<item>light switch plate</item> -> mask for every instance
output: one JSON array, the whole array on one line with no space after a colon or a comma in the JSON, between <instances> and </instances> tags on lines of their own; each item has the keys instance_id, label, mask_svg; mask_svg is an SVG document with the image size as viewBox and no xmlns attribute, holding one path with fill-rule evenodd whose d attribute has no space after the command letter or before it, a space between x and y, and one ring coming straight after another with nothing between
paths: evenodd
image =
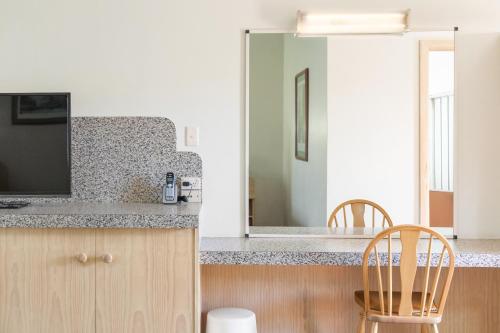
<instances>
[{"instance_id":1,"label":"light switch plate","mask_svg":"<svg viewBox=\"0 0 500 333\"><path fill-rule=\"evenodd\" d=\"M198 146L199 144L199 128L197 127L192 127L188 126L186 127L185 128L185 142L186 146Z\"/></svg>"}]
</instances>

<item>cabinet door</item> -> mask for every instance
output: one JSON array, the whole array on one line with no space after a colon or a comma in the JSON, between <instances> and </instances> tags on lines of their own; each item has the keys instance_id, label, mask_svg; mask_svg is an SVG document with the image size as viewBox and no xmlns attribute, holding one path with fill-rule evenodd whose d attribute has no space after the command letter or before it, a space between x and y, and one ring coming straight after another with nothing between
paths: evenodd
<instances>
[{"instance_id":1,"label":"cabinet door","mask_svg":"<svg viewBox=\"0 0 500 333\"><path fill-rule=\"evenodd\" d=\"M95 235L93 230L47 229L0 229L0 333L64 333L73 332L78 333L95 332ZM84 264L76 257L80 254L86 254L88 258Z\"/></svg>"},{"instance_id":2,"label":"cabinet door","mask_svg":"<svg viewBox=\"0 0 500 333\"><path fill-rule=\"evenodd\" d=\"M97 257L96 272L96 323L97 333L114 333L119 332L142 333L193 333L195 324L195 250L195 237L194 230L186 229L138 229L116 230L98 230L96 237L96 253Z\"/></svg>"}]
</instances>

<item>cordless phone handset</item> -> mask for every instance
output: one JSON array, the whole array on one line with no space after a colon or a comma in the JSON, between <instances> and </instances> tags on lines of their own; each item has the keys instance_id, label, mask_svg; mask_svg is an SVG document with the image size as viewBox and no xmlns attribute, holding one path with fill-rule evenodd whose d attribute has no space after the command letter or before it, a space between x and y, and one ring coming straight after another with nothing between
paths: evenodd
<instances>
[{"instance_id":1,"label":"cordless phone handset","mask_svg":"<svg viewBox=\"0 0 500 333\"><path fill-rule=\"evenodd\" d=\"M169 171L166 175L166 183L163 187L163 203L177 203L177 190L176 177L174 173Z\"/></svg>"}]
</instances>

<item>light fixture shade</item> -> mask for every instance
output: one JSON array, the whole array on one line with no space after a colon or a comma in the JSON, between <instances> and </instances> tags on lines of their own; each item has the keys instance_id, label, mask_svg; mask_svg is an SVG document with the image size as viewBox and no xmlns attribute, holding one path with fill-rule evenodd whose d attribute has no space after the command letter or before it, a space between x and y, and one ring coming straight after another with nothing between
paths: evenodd
<instances>
[{"instance_id":1,"label":"light fixture shade","mask_svg":"<svg viewBox=\"0 0 500 333\"><path fill-rule=\"evenodd\" d=\"M398 34L408 31L408 23L409 11L400 12L384 13L348 14L311 14L298 11L297 18L297 35L317 35L340 34Z\"/></svg>"}]
</instances>

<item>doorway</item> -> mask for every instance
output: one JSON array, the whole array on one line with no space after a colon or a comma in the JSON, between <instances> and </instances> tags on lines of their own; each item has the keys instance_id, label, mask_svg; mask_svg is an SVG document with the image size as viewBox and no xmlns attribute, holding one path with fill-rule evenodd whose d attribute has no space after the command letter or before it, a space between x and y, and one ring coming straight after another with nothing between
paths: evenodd
<instances>
[{"instance_id":1,"label":"doorway","mask_svg":"<svg viewBox=\"0 0 500 333\"><path fill-rule=\"evenodd\" d=\"M453 227L454 195L453 177L454 171L454 55L454 40L425 40L420 42L420 207L421 224L432 227Z\"/></svg>"}]
</instances>

